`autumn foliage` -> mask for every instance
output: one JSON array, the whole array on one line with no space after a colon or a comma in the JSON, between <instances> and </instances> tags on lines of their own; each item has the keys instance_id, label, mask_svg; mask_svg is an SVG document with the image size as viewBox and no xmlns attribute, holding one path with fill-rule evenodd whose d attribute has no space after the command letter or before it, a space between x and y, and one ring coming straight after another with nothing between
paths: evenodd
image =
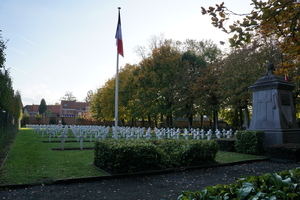
<instances>
[{"instance_id":1,"label":"autumn foliage","mask_svg":"<svg viewBox=\"0 0 300 200\"><path fill-rule=\"evenodd\" d=\"M211 15L212 24L223 31L232 34L229 40L231 47L239 47L252 41L252 39L258 35L263 38L270 38L276 42L281 49L283 61L278 71L282 73L287 73L295 70L299 67L300 57L300 4L295 1L287 0L274 0L262 1L252 0L253 9L247 14L237 14L226 7L224 3L218 4L214 7L210 7L206 9L202 7L202 15ZM230 15L239 15L244 17L241 21L236 21L227 27L223 25L230 19Z\"/></svg>"}]
</instances>

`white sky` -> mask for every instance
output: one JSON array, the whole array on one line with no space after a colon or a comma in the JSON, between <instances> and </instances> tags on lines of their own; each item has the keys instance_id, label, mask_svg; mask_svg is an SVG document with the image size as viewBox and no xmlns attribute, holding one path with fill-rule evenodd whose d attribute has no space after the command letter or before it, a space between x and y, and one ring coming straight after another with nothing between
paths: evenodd
<instances>
[{"instance_id":1,"label":"white sky","mask_svg":"<svg viewBox=\"0 0 300 200\"><path fill-rule=\"evenodd\" d=\"M94 91L115 75L116 71L116 48L115 35L118 13L117 7L121 7L121 15L124 57L120 57L119 63L121 68L125 63L136 64L141 60L134 51L135 46L148 46L151 36L164 34L165 38L183 41L187 39L195 39L199 41L205 39L211 39L218 44L220 40L227 41L228 35L211 25L210 17L201 15L201 6L206 8L222 3L223 0L143 0L113 0L109 1L99 0L1 0L0 9L0 28L4 40L8 40L6 52L6 68L10 69L14 89L21 92L23 105L40 104L41 98L45 99L47 105L55 104L68 91L72 92L79 101L83 101L90 89ZM251 11L250 0L225 0L226 7L238 13L247 13Z\"/></svg>"}]
</instances>

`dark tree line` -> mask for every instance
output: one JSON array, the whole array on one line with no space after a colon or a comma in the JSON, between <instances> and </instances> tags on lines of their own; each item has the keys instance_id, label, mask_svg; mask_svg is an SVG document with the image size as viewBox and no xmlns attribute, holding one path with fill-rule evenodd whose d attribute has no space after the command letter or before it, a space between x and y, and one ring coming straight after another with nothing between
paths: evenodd
<instances>
[{"instance_id":1,"label":"dark tree line","mask_svg":"<svg viewBox=\"0 0 300 200\"><path fill-rule=\"evenodd\" d=\"M14 138L18 130L19 126L19 120L22 114L21 108L22 110L21 96L20 92L13 90L12 84L12 80L10 76L9 70L5 68L5 60L6 62L5 55L6 43L3 39L0 30L0 151L4 146L4 145Z\"/></svg>"}]
</instances>

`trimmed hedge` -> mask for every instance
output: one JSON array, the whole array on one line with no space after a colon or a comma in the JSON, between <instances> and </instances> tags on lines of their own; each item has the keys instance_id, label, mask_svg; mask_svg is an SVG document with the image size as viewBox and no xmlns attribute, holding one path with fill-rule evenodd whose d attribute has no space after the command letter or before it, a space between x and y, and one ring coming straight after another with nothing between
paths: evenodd
<instances>
[{"instance_id":1,"label":"trimmed hedge","mask_svg":"<svg viewBox=\"0 0 300 200\"><path fill-rule=\"evenodd\" d=\"M235 200L243 199L286 199L284 200L300 199L300 189L299 185L300 179L300 169L291 169L293 170L286 171L279 173L267 173L260 176L246 176L237 180L237 182L229 185L222 185L210 186L203 189L203 190L194 192L190 191L185 191L176 199L181 200L194 200L223 199L237 199Z\"/></svg>"},{"instance_id":2,"label":"trimmed hedge","mask_svg":"<svg viewBox=\"0 0 300 200\"><path fill-rule=\"evenodd\" d=\"M219 147L217 143L213 141L191 140L182 140L184 139L176 140L172 139L164 140L147 140L140 139L136 140L105 140L96 142L94 152L95 150L94 164L98 167L103 169L113 174L137 172L145 171L160 170L170 168L204 165L214 163L217 152Z\"/></svg>"},{"instance_id":3,"label":"trimmed hedge","mask_svg":"<svg viewBox=\"0 0 300 200\"><path fill-rule=\"evenodd\" d=\"M284 159L298 161L300 161L300 144L292 143L285 143L287 144L282 144L274 145L266 147L266 156L271 158Z\"/></svg>"},{"instance_id":4,"label":"trimmed hedge","mask_svg":"<svg viewBox=\"0 0 300 200\"><path fill-rule=\"evenodd\" d=\"M95 146L95 150L94 163L97 167L101 168L113 174L120 173L126 173L143 171L152 170L156 170L161 168L162 160L162 153L157 149L155 145L145 140L107 140L96 142Z\"/></svg>"},{"instance_id":5,"label":"trimmed hedge","mask_svg":"<svg viewBox=\"0 0 300 200\"><path fill-rule=\"evenodd\" d=\"M263 143L264 135L264 131L257 131L251 130L247 130L245 131L238 131L237 135L236 136L235 148L237 152L242 153L250 154L254 154L258 155L263 153L264 151Z\"/></svg>"},{"instance_id":6,"label":"trimmed hedge","mask_svg":"<svg viewBox=\"0 0 300 200\"><path fill-rule=\"evenodd\" d=\"M235 144L236 138L219 138L221 139L216 139L214 140L218 143L219 147L219 150L223 151L234 152L236 151L235 146Z\"/></svg>"}]
</instances>

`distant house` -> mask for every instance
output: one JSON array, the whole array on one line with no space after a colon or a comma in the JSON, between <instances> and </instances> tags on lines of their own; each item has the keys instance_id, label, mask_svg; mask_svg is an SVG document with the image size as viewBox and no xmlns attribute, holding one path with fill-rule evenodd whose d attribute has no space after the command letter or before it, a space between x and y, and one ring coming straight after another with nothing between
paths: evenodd
<instances>
[{"instance_id":1,"label":"distant house","mask_svg":"<svg viewBox=\"0 0 300 200\"><path fill-rule=\"evenodd\" d=\"M78 117L89 118L91 117L90 108L90 103L86 102L67 101L63 100L62 100L60 105L47 105L48 114L51 114L48 116L46 116L38 122L34 121L35 119L34 117L38 112L39 105L26 105L23 109L23 113L28 113L31 118L30 120L34 120L29 122L33 123L48 123L48 120L49 121L47 117L55 117L57 122L61 117L63 119L64 123L69 124L78 124Z\"/></svg>"},{"instance_id":2,"label":"distant house","mask_svg":"<svg viewBox=\"0 0 300 200\"><path fill-rule=\"evenodd\" d=\"M38 112L39 105L34 105L35 104L31 105L26 105L23 109L23 113L28 113L29 116L35 116Z\"/></svg>"},{"instance_id":3,"label":"distant house","mask_svg":"<svg viewBox=\"0 0 300 200\"><path fill-rule=\"evenodd\" d=\"M36 105L35 104L31 105L26 105L23 109L23 113L28 113L29 116L35 116L39 111L38 112L39 106L40 105ZM60 113L60 105L47 105L47 109L45 110L50 110L51 112L51 117L55 117L59 115Z\"/></svg>"},{"instance_id":4,"label":"distant house","mask_svg":"<svg viewBox=\"0 0 300 200\"><path fill-rule=\"evenodd\" d=\"M64 101L61 101L60 110L60 116L63 117L81 117L79 116L86 117L90 117L90 113L89 111L90 107L90 103L86 102L67 101L62 100Z\"/></svg>"},{"instance_id":5,"label":"distant house","mask_svg":"<svg viewBox=\"0 0 300 200\"><path fill-rule=\"evenodd\" d=\"M47 105L47 110L50 110L52 112L51 115L53 117L59 116L60 112L60 105Z\"/></svg>"}]
</instances>

